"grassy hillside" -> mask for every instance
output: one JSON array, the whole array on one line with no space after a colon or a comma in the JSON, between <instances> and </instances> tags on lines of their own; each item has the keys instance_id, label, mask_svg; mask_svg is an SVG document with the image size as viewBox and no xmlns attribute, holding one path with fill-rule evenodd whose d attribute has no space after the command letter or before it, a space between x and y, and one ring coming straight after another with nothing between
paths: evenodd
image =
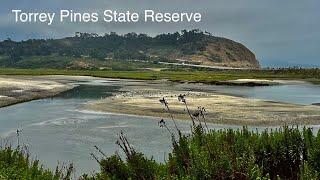
<instances>
[{"instance_id":1,"label":"grassy hillside","mask_svg":"<svg viewBox=\"0 0 320 180\"><path fill-rule=\"evenodd\" d=\"M25 57L18 61L13 64L9 64L10 60L8 56L0 56L0 67L7 68L14 67L14 68L37 69L42 68L53 69L57 69L64 70L62 69L81 70L113 70L124 71L141 70L145 70L151 68L158 68L162 69L170 67L169 65L164 65L151 61L145 61L123 60L115 60L111 59L105 60L101 60L96 58L86 57L74 57L54 55L49 55L47 56L31 56Z\"/></svg>"},{"instance_id":2,"label":"grassy hillside","mask_svg":"<svg viewBox=\"0 0 320 180\"><path fill-rule=\"evenodd\" d=\"M49 39L45 40L41 39L38 40L32 39L26 41L16 42L9 39L0 43L0 66L5 67L34 68L59 68L63 69L67 68L76 69L99 69L110 60L117 61L145 61L150 63L145 65L148 67L157 62L186 62L194 64L213 65L241 67L258 67L259 63L255 58L254 54L242 44L223 38L213 36L209 33L198 30L194 30L188 31L184 30L179 33L175 33L161 34L153 37L143 34L130 33L123 35L118 35L115 33L111 33L100 36L96 34L82 33L76 33L74 37L69 37L61 39Z\"/></svg>"}]
</instances>

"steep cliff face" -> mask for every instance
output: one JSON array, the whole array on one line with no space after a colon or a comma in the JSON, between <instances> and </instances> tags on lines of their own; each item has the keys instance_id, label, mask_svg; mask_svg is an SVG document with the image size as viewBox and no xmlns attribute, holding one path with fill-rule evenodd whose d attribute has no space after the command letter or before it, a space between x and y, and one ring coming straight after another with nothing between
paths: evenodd
<instances>
[{"instance_id":1,"label":"steep cliff face","mask_svg":"<svg viewBox=\"0 0 320 180\"><path fill-rule=\"evenodd\" d=\"M260 66L258 61L255 56L255 54L248 49L248 48L241 44L231 40L225 38L215 37L208 41L208 42L204 50L203 50L191 55L182 55L181 60L188 61L191 63L203 64L203 65L226 66L234 67L251 68L259 68Z\"/></svg>"}]
</instances>

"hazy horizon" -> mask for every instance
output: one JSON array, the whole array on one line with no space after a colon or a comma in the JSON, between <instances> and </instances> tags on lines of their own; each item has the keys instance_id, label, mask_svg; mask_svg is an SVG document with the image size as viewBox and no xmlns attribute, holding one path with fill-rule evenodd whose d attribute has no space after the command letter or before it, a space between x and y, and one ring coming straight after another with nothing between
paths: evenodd
<instances>
[{"instance_id":1,"label":"hazy horizon","mask_svg":"<svg viewBox=\"0 0 320 180\"><path fill-rule=\"evenodd\" d=\"M191 0L187 0L182 3L178 0L168 1L143 0L137 1L114 0L107 2L97 0L93 0L89 2L71 0L67 2L60 0L52 1L44 0L40 2L33 0L26 1L14 0L4 0L0 9L0 41L9 38L15 40L60 38L73 35L76 31L83 32L93 32L101 34L112 31L122 34L132 32L148 34L152 36L162 33L179 31L183 29L198 29L210 32L215 36L228 38L243 44L255 53L257 59L265 66L293 66L297 65L306 66L320 66L319 56L320 48L319 44L320 40L320 23L317 18L320 17L320 12L318 9L320 2L314 0L300 1L296 0L290 1L277 1L273 0L262 2L254 2L247 0L227 0L223 1L211 0L202 0L195 2ZM23 24L14 22L14 14L10 12L13 9L21 9L27 11L35 11L56 12L61 9L72 9L81 12L88 11L90 12L107 9L111 9L121 11L135 11L140 12L145 9L152 9L156 11L169 12L200 12L203 16L203 20L199 23L146 23L142 22L132 23L77 23L73 24L65 23L62 24L56 23L50 26L38 23L29 23Z\"/></svg>"}]
</instances>

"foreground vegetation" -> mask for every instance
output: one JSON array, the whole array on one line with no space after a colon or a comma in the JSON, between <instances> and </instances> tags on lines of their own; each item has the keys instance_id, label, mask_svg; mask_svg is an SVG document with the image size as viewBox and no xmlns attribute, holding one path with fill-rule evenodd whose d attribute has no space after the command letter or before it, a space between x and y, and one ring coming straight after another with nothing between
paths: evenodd
<instances>
[{"instance_id":1,"label":"foreground vegetation","mask_svg":"<svg viewBox=\"0 0 320 180\"><path fill-rule=\"evenodd\" d=\"M259 70L209 70L204 68L200 69L172 69L161 71L124 71L102 70L70 70L48 69L20 69L0 68L0 75L35 75L33 76L42 75L57 75L90 76L108 78L138 79L143 80L152 80L167 79L173 81L187 81L191 82L216 83L219 81L239 79L246 78L269 79L276 79L299 80L304 80L316 83L320 83L320 69L281 69Z\"/></svg>"},{"instance_id":2,"label":"foreground vegetation","mask_svg":"<svg viewBox=\"0 0 320 180\"><path fill-rule=\"evenodd\" d=\"M179 133L175 133L166 123L161 126L168 129L168 133L172 134L173 149L165 163L159 163L154 160L135 150L122 132L118 144L125 152L125 159L121 158L118 154L108 157L103 153L104 159L95 158L100 165L101 171L93 175L82 175L81 179L320 179L320 134L314 135L311 129L306 128L301 131L297 128L292 128L284 127L280 129L269 132L267 130L261 133L249 131L246 127L241 130L207 130L204 124L200 125L194 125L190 136ZM14 150L10 148L5 148L0 151L0 179L71 179L72 175L72 168L62 169L57 168L54 172L43 168L38 161L31 161L29 155L19 150Z\"/></svg>"},{"instance_id":3,"label":"foreground vegetation","mask_svg":"<svg viewBox=\"0 0 320 180\"><path fill-rule=\"evenodd\" d=\"M160 127L165 128L172 138L172 145L173 149L165 163L159 163L141 153L136 151L122 132L117 143L124 152L126 156L124 161L118 154L108 157L104 153L100 151L105 158L101 160L95 157L101 167L101 172L95 175L94 179L320 179L320 132L315 136L310 128L304 128L302 131L297 128L290 128L286 126L279 129L270 131L266 130L261 133L249 131L245 126L242 130L209 130L206 123L205 114L205 109L201 106L193 115L189 110L185 95L181 95L177 98L185 105L192 122L192 131L191 135L185 135L181 133L170 110L168 103L163 97L160 101L170 114L174 126L171 129L163 119L159 123Z\"/></svg>"},{"instance_id":4,"label":"foreground vegetation","mask_svg":"<svg viewBox=\"0 0 320 180\"><path fill-rule=\"evenodd\" d=\"M287 127L270 132L265 131L260 134L256 132L251 132L245 128L242 130L232 130L208 131L204 128L200 126L194 126L191 137L185 135L179 134L177 140L173 136L173 149L168 160L164 163L158 163L138 152L131 146L122 134L120 144L126 154L126 160L121 159L119 155L114 155L100 160L101 172L94 177L98 179L279 179L319 179L320 165L320 135L314 136L310 128L302 131L296 128L291 129Z\"/></svg>"},{"instance_id":5,"label":"foreground vegetation","mask_svg":"<svg viewBox=\"0 0 320 180\"><path fill-rule=\"evenodd\" d=\"M70 179L72 174L73 168L72 166L66 167L60 167L62 168L57 167L56 171L52 172L53 171L43 168L40 164L38 160L32 160L26 150L21 148L14 149L10 147L3 147L0 151L0 179L19 179L23 180L26 179L30 180L33 179L37 179L41 180L48 179L56 180L63 179Z\"/></svg>"}]
</instances>

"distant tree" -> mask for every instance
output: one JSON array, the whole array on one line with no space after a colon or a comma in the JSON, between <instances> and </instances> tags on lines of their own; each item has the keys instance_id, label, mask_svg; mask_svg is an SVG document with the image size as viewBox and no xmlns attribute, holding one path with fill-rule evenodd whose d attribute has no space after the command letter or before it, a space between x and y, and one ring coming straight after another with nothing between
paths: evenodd
<instances>
[{"instance_id":1,"label":"distant tree","mask_svg":"<svg viewBox=\"0 0 320 180\"><path fill-rule=\"evenodd\" d=\"M154 49L160 50L168 48L172 48L184 54L192 54L204 50L207 44L207 40L211 37L210 33L205 32L205 33L195 28L195 30L182 30L180 34L179 32L161 34L154 37L151 37L146 34L128 33L123 35L119 35L114 32L107 33L100 37L97 33L75 32L75 36L61 39L33 39L17 42L13 41L9 38L1 42L0 43L0 55L6 55L14 62L21 60L21 58L33 56L46 56L55 54L61 56L80 57L83 55L88 55L94 58L103 59L112 53L114 57L121 59L148 59L147 51ZM166 52L164 54L160 56L166 56Z\"/></svg>"},{"instance_id":2,"label":"distant tree","mask_svg":"<svg viewBox=\"0 0 320 180\"><path fill-rule=\"evenodd\" d=\"M104 50L96 48L94 49L90 52L90 56L94 58L101 59L103 59L107 57L107 54Z\"/></svg>"}]
</instances>

